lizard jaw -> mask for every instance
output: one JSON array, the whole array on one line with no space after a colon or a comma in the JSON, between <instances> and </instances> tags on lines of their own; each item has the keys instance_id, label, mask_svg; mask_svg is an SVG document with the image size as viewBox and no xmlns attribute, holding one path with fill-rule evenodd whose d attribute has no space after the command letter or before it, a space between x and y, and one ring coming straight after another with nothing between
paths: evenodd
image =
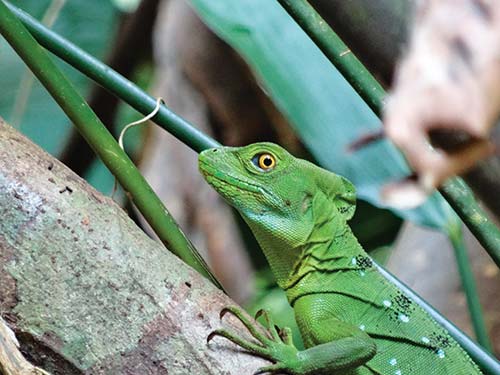
<instances>
[{"instance_id":1,"label":"lizard jaw","mask_svg":"<svg viewBox=\"0 0 500 375\"><path fill-rule=\"evenodd\" d=\"M262 194L263 190L260 186L253 184L238 178L222 171L216 169L211 165L207 163L202 160L199 160L199 169L201 173L204 177L207 182L211 185L218 191L220 190L220 186L225 185L250 192L256 194Z\"/></svg>"}]
</instances>

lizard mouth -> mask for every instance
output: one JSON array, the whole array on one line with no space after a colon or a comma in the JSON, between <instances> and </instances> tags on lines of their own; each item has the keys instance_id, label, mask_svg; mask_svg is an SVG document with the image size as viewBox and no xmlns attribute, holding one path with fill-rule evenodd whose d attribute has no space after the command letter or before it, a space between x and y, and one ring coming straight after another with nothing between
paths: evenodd
<instances>
[{"instance_id":1,"label":"lizard mouth","mask_svg":"<svg viewBox=\"0 0 500 375\"><path fill-rule=\"evenodd\" d=\"M219 188L225 185L233 186L239 189L247 191L256 194L262 194L264 190L260 186L248 182L227 173L223 171L215 169L213 166L207 163L202 160L199 160L199 169L202 174L207 182L214 187L217 191L221 192Z\"/></svg>"}]
</instances>

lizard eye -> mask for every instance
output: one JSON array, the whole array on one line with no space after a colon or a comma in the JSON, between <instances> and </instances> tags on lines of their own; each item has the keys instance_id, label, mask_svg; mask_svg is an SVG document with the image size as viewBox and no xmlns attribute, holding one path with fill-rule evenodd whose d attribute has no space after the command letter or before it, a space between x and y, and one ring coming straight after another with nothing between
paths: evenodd
<instances>
[{"instance_id":1,"label":"lizard eye","mask_svg":"<svg viewBox=\"0 0 500 375\"><path fill-rule=\"evenodd\" d=\"M259 168L264 171L269 171L273 169L274 168L276 164L276 160L274 156L272 154L268 153L263 153L255 156L252 160L253 163Z\"/></svg>"}]
</instances>

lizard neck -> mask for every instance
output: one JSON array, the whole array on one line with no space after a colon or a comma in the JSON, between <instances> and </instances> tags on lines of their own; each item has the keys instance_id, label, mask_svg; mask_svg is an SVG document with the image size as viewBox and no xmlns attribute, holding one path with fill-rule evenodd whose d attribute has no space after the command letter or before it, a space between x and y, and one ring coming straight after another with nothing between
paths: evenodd
<instances>
[{"instance_id":1,"label":"lizard neck","mask_svg":"<svg viewBox=\"0 0 500 375\"><path fill-rule=\"evenodd\" d=\"M301 207L289 214L269 212L262 213L250 211L241 213L245 220L250 226L268 261L278 284L282 289L286 290L300 278L315 268L321 269L328 266L333 260L346 259L363 253L363 250L352 233L344 217L329 197L319 190L314 194L304 194L302 199L299 203Z\"/></svg>"},{"instance_id":2,"label":"lizard neck","mask_svg":"<svg viewBox=\"0 0 500 375\"><path fill-rule=\"evenodd\" d=\"M294 301L296 297L306 291L313 291L319 287L316 280L319 275L325 283L329 278L338 280L339 276L347 271L356 271L363 274L366 270L372 268L372 262L352 232L348 224L341 218L336 218L329 223L331 236L326 241L309 241L303 245L300 254L291 273L282 287L286 292L290 302Z\"/></svg>"},{"instance_id":3,"label":"lizard neck","mask_svg":"<svg viewBox=\"0 0 500 375\"><path fill-rule=\"evenodd\" d=\"M256 238L269 264L278 285L282 288L284 288L290 275L290 271L294 268L299 259L301 251L301 246L292 242L280 238L270 231L263 229L261 224L249 219L247 216L243 216L246 222L247 222Z\"/></svg>"}]
</instances>

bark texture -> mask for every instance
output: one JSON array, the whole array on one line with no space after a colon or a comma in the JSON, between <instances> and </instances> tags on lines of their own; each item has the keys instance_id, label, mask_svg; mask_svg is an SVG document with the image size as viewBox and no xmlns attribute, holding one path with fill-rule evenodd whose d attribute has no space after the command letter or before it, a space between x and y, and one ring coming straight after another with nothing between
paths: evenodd
<instances>
[{"instance_id":1,"label":"bark texture","mask_svg":"<svg viewBox=\"0 0 500 375\"><path fill-rule=\"evenodd\" d=\"M221 326L218 315L221 308L233 302L162 246L145 235L112 200L101 195L68 169L0 120L0 289L0 313L17 335L23 352L31 362L54 374L224 374L243 373L263 365L265 361L234 351L228 342L216 340L207 347L206 338L209 332Z\"/></svg>"}]
</instances>

